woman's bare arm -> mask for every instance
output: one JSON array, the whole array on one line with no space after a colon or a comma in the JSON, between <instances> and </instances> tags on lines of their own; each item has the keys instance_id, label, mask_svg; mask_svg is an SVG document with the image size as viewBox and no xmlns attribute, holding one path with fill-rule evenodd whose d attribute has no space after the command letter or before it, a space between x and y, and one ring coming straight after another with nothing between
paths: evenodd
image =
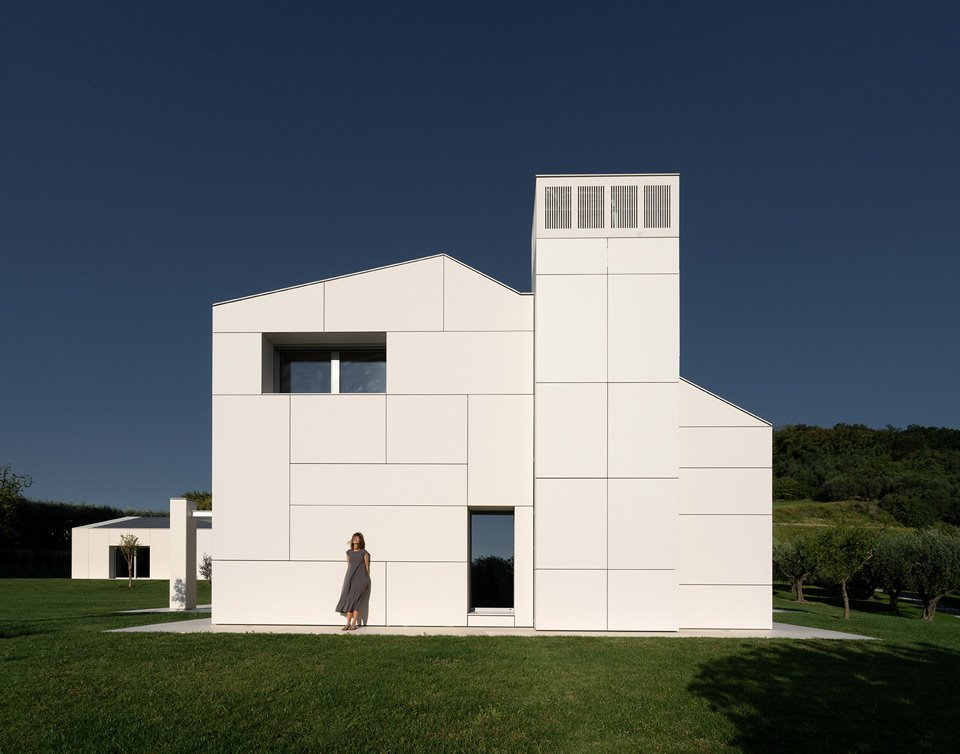
<instances>
[{"instance_id":1,"label":"woman's bare arm","mask_svg":"<svg viewBox=\"0 0 960 754\"><path fill-rule=\"evenodd\" d=\"M364 556L364 563L366 570L366 571L369 576L370 570L370 558L369 553L365 553Z\"/></svg>"}]
</instances>

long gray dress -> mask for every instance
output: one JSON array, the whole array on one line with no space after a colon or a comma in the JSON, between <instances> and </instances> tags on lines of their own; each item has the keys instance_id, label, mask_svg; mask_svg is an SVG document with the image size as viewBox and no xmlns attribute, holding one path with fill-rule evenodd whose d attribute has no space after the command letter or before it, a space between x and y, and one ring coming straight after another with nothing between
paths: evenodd
<instances>
[{"instance_id":1,"label":"long gray dress","mask_svg":"<svg viewBox=\"0 0 960 754\"><path fill-rule=\"evenodd\" d=\"M370 585L370 579L364 564L365 549L347 551L347 569L340 598L337 604L336 611L341 613L355 611L363 595Z\"/></svg>"}]
</instances>

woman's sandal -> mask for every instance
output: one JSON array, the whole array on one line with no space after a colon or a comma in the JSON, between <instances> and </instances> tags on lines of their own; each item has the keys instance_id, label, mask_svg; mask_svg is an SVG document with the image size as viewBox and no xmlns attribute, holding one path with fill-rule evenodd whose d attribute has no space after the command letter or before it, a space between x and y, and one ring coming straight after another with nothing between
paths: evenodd
<instances>
[{"instance_id":1,"label":"woman's sandal","mask_svg":"<svg viewBox=\"0 0 960 754\"><path fill-rule=\"evenodd\" d=\"M341 631L344 631L349 630L349 625L348 625L341 627Z\"/></svg>"},{"instance_id":2,"label":"woman's sandal","mask_svg":"<svg viewBox=\"0 0 960 754\"><path fill-rule=\"evenodd\" d=\"M356 625L352 625L347 628L347 629L352 631L357 629L357 627Z\"/></svg>"}]
</instances>

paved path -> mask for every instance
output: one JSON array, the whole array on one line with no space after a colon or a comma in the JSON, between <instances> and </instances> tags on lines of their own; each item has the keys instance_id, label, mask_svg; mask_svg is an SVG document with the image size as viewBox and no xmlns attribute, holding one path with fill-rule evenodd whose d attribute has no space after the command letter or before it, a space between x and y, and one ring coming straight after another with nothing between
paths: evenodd
<instances>
[{"instance_id":1,"label":"paved path","mask_svg":"<svg viewBox=\"0 0 960 754\"><path fill-rule=\"evenodd\" d=\"M771 638L804 639L866 640L873 638L854 634L775 623L771 630L755 629L685 629L675 632L561 631L538 631L531 628L499 627L395 627L369 626L348 632L341 631L339 626L265 625L212 625L209 617L197 619L119 629L114 632L215 633L271 633L357 636L372 635L413 636L515 636L526 637L549 636L623 637L640 638L656 637L673 638L705 637L716 638ZM166 610L143 611L128 612L170 612Z\"/></svg>"}]
</instances>

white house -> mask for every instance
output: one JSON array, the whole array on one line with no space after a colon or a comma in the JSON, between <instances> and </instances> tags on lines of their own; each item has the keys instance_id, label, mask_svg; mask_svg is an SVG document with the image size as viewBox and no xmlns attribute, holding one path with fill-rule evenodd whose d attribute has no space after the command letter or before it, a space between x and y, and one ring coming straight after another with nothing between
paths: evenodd
<instances>
[{"instance_id":1,"label":"white house","mask_svg":"<svg viewBox=\"0 0 960 754\"><path fill-rule=\"evenodd\" d=\"M171 530L169 517L129 516L72 528L72 579L87 579L128 578L127 562L119 549L120 539L125 533L137 536L140 545L134 562L134 576L138 578L169 579L171 571ZM200 577L199 568L203 555L212 553L212 531L210 518L197 519L196 548L197 577Z\"/></svg>"},{"instance_id":2,"label":"white house","mask_svg":"<svg viewBox=\"0 0 960 754\"><path fill-rule=\"evenodd\" d=\"M373 561L367 620L373 625L522 626L558 630L676 630L680 628L770 628L771 622L771 424L679 377L679 176L665 174L537 176L533 229L533 293L519 293L444 254L218 304L213 307L213 493L216 505L214 624L334 624L342 620L334 610L345 569L344 554L351 533L362 530Z\"/></svg>"}]
</instances>

